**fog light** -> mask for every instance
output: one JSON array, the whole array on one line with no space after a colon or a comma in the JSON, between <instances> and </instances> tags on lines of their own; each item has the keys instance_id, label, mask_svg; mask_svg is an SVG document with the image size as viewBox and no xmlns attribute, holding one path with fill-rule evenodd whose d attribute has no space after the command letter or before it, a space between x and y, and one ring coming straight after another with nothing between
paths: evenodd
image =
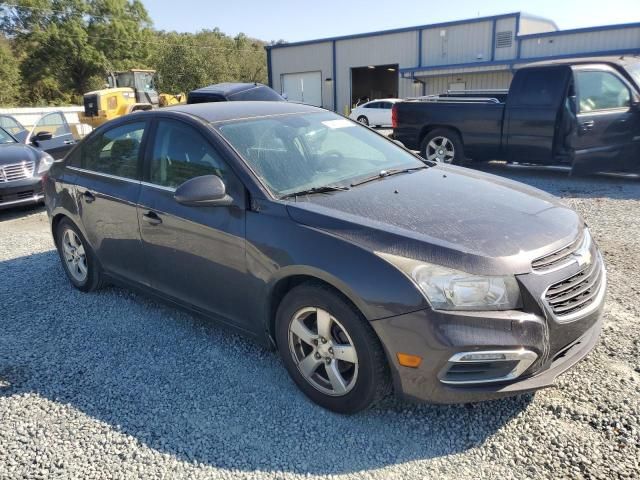
<instances>
[{"instance_id":1,"label":"fog light","mask_svg":"<svg viewBox=\"0 0 640 480\"><path fill-rule=\"evenodd\" d=\"M470 354L466 354L457 361L493 361L506 360L505 354L501 353L472 353Z\"/></svg>"},{"instance_id":2,"label":"fog light","mask_svg":"<svg viewBox=\"0 0 640 480\"><path fill-rule=\"evenodd\" d=\"M397 353L397 358L399 363L403 366L412 368L416 368L420 366L422 359L420 356L403 353Z\"/></svg>"}]
</instances>

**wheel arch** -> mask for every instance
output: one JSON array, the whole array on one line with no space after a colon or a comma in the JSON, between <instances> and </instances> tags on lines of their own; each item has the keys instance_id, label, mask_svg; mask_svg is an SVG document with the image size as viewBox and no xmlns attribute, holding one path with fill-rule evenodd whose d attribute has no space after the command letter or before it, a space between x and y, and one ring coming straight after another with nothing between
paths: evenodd
<instances>
[{"instance_id":1,"label":"wheel arch","mask_svg":"<svg viewBox=\"0 0 640 480\"><path fill-rule=\"evenodd\" d=\"M422 143L428 134L435 130L442 129L451 131L457 134L464 147L464 139L461 131L456 127L449 125L431 124L429 125L423 126L420 132L418 140L418 145L422 148Z\"/></svg>"},{"instance_id":2,"label":"wheel arch","mask_svg":"<svg viewBox=\"0 0 640 480\"><path fill-rule=\"evenodd\" d=\"M271 283L267 297L267 303L265 325L269 337L274 346L276 345L275 336L275 326L277 311L279 306L284 298L290 291L299 286L306 283L321 285L330 289L340 296L362 315L365 319L370 320L366 314L366 308L364 304L352 290L346 285L338 279L327 273L319 270L303 270L294 268L283 273Z\"/></svg>"}]
</instances>

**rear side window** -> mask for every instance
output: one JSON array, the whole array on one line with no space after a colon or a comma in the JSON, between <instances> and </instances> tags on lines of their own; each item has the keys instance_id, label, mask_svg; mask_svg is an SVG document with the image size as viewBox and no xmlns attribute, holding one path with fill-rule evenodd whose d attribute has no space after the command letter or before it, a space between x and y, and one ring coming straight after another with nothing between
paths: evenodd
<instances>
[{"instance_id":1,"label":"rear side window","mask_svg":"<svg viewBox=\"0 0 640 480\"><path fill-rule=\"evenodd\" d=\"M631 95L629 90L625 84L616 76L613 73L604 71L578 71L576 74L579 98L580 113L621 108L629 108L631 101Z\"/></svg>"},{"instance_id":2,"label":"rear side window","mask_svg":"<svg viewBox=\"0 0 640 480\"><path fill-rule=\"evenodd\" d=\"M136 122L116 127L94 137L83 147L82 167L88 170L126 178L135 179L139 178L138 171L141 144L147 122Z\"/></svg>"},{"instance_id":3,"label":"rear side window","mask_svg":"<svg viewBox=\"0 0 640 480\"><path fill-rule=\"evenodd\" d=\"M160 120L156 131L150 170L150 181L154 184L173 188L177 187L189 179L201 176L214 174L226 181L227 171L225 164L210 144L192 127L177 121L167 120Z\"/></svg>"},{"instance_id":4,"label":"rear side window","mask_svg":"<svg viewBox=\"0 0 640 480\"><path fill-rule=\"evenodd\" d=\"M559 71L555 69L541 69L527 72L520 88L519 101L518 103L522 105L541 106L551 106L557 103L561 95L565 84L561 80L560 76L558 75Z\"/></svg>"}]
</instances>

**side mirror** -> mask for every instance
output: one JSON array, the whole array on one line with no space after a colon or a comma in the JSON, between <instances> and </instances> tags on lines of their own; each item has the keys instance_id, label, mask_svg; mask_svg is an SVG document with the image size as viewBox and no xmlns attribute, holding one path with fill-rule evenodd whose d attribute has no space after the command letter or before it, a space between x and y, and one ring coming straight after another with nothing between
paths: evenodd
<instances>
[{"instance_id":1,"label":"side mirror","mask_svg":"<svg viewBox=\"0 0 640 480\"><path fill-rule=\"evenodd\" d=\"M177 202L184 205L193 206L227 206L232 204L233 200L230 196L226 194L226 187L221 178L215 175L208 175L204 176L196 177L185 182L175 190L174 197Z\"/></svg>"},{"instance_id":2,"label":"side mirror","mask_svg":"<svg viewBox=\"0 0 640 480\"><path fill-rule=\"evenodd\" d=\"M54 137L53 136L51 132L44 131L40 131L35 135L31 137L31 142L35 144L36 145L38 145L38 142L50 140Z\"/></svg>"}]
</instances>

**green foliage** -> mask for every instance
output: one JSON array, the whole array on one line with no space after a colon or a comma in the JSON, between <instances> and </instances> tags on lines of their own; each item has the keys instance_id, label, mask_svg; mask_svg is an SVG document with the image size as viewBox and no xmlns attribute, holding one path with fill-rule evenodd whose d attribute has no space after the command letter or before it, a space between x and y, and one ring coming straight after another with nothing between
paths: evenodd
<instances>
[{"instance_id":1,"label":"green foliage","mask_svg":"<svg viewBox=\"0 0 640 480\"><path fill-rule=\"evenodd\" d=\"M18 0L12 8L4 7L0 10L3 20L0 27L6 35L11 36L22 58L21 69L23 80L23 97L26 103L67 103L73 100L78 100L82 93L105 82L102 78L108 70L143 65L150 52L147 42L151 35L151 22L140 0Z\"/></svg>"},{"instance_id":2,"label":"green foliage","mask_svg":"<svg viewBox=\"0 0 640 480\"><path fill-rule=\"evenodd\" d=\"M20 91L20 77L19 62L13 53L8 42L4 39L0 39L0 106L13 106L18 104Z\"/></svg>"},{"instance_id":3,"label":"green foliage","mask_svg":"<svg viewBox=\"0 0 640 480\"><path fill-rule=\"evenodd\" d=\"M155 48L149 62L159 71L159 90L169 93L185 92L214 83L227 82L260 82L265 83L267 79L264 43L241 34L234 38L227 36L217 29L210 31L202 31L195 34L181 34L173 32L157 32L155 39Z\"/></svg>"},{"instance_id":4,"label":"green foliage","mask_svg":"<svg viewBox=\"0 0 640 480\"><path fill-rule=\"evenodd\" d=\"M256 82L266 83L267 77L264 43L241 34L234 38L226 35L217 29L190 34L154 31L147 12L141 0L11 0L12 6L0 2L0 32L10 39L16 56L11 55L11 49L0 48L0 105L14 101L21 90L22 105L80 103L82 93L103 87L107 72L137 68L151 68L158 70L159 92L176 94L214 83L229 81Z\"/></svg>"}]
</instances>

